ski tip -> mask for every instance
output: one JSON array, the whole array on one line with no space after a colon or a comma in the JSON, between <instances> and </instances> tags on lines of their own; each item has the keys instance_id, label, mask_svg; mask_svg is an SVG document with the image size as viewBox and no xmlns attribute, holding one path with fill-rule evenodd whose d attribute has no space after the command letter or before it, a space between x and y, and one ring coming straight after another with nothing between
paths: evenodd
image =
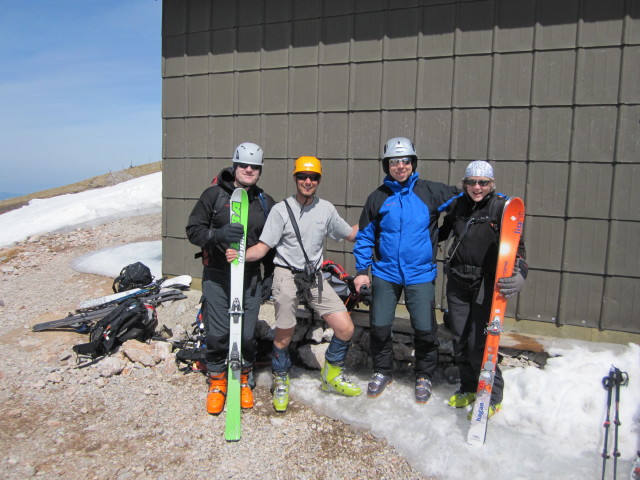
<instances>
[{"instance_id":1,"label":"ski tip","mask_svg":"<svg viewBox=\"0 0 640 480\"><path fill-rule=\"evenodd\" d=\"M468 437L466 442L467 444L475 447L479 447L483 445L485 440L477 437Z\"/></svg>"},{"instance_id":2,"label":"ski tip","mask_svg":"<svg viewBox=\"0 0 640 480\"><path fill-rule=\"evenodd\" d=\"M241 438L241 427L237 425L235 426L228 426L225 430L225 440L228 442L235 442L240 440Z\"/></svg>"},{"instance_id":3,"label":"ski tip","mask_svg":"<svg viewBox=\"0 0 640 480\"><path fill-rule=\"evenodd\" d=\"M466 443L472 446L477 447L481 446L485 443L486 435L486 425L474 425L472 424L467 434Z\"/></svg>"},{"instance_id":4,"label":"ski tip","mask_svg":"<svg viewBox=\"0 0 640 480\"><path fill-rule=\"evenodd\" d=\"M165 280L160 283L161 288L165 288L173 286L180 287L188 288L191 284L193 279L190 275L182 275L170 278Z\"/></svg>"}]
</instances>

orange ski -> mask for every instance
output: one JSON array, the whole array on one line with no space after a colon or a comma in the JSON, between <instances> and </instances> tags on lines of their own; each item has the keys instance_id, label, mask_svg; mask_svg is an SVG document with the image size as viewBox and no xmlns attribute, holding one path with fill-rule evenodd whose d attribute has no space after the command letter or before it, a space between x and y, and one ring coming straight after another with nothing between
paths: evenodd
<instances>
[{"instance_id":1,"label":"orange ski","mask_svg":"<svg viewBox=\"0 0 640 480\"><path fill-rule=\"evenodd\" d=\"M471 445L482 445L485 441L490 402L498 357L498 352L507 300L500 292L497 282L499 278L508 277L512 275L519 243L522 234L525 215L524 202L519 198L515 197L507 200L503 212L500 230L499 249L490 315L487 328L487 336L477 392L466 442Z\"/></svg>"}]
</instances>

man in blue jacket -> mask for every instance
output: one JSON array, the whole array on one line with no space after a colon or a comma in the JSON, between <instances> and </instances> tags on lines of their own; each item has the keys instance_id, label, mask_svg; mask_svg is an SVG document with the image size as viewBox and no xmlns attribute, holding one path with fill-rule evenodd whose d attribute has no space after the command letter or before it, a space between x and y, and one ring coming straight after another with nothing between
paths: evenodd
<instances>
[{"instance_id":1,"label":"man in blue jacket","mask_svg":"<svg viewBox=\"0 0 640 480\"><path fill-rule=\"evenodd\" d=\"M438 356L437 326L434 313L435 283L437 272L436 260L437 224L439 216L459 192L458 188L418 178L416 150L409 139L401 137L389 139L383 148L382 167L386 176L382 185L369 195L359 221L359 230L353 251L355 256L357 273L355 284L358 292L363 285L371 286L372 292L370 344L374 374L368 385L367 396L378 397L392 380L393 362L392 326L397 304L403 291L414 334L415 360L415 398L418 403L426 403L431 395L431 380L437 366ZM372 280L367 276L370 268Z\"/></svg>"}]
</instances>

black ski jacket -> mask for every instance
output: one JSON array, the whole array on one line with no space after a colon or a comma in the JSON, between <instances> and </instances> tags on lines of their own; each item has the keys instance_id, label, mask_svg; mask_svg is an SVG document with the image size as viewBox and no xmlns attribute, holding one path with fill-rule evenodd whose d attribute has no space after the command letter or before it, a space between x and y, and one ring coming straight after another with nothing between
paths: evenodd
<instances>
[{"instance_id":1,"label":"black ski jacket","mask_svg":"<svg viewBox=\"0 0 640 480\"><path fill-rule=\"evenodd\" d=\"M225 251L229 246L228 244L214 243L211 239L212 230L222 227L230 222L230 197L235 188L233 170L229 167L222 170L217 178L217 183L204 191L190 214L186 228L187 237L191 243L202 248L203 263L205 267L223 270L228 272L230 268L225 256ZM272 197L254 184L248 190L249 207L246 246L248 248L256 244L262 232L268 213L275 203ZM264 267L264 278L272 275L274 269L273 260L276 251L272 250L260 261L246 263L245 271L255 274L261 263Z\"/></svg>"},{"instance_id":2,"label":"black ski jacket","mask_svg":"<svg viewBox=\"0 0 640 480\"><path fill-rule=\"evenodd\" d=\"M445 271L460 283L475 287L481 285L481 279L485 278L492 282L495 278L495 273L498 251L500 223L504 206L508 197L491 191L481 202L476 203L465 193L455 200L445 217L439 232L438 241L447 240L451 236L445 261ZM526 253L523 236L521 237L517 254L517 258L526 259ZM522 267L526 268L524 261ZM524 271L523 276L528 272Z\"/></svg>"}]
</instances>

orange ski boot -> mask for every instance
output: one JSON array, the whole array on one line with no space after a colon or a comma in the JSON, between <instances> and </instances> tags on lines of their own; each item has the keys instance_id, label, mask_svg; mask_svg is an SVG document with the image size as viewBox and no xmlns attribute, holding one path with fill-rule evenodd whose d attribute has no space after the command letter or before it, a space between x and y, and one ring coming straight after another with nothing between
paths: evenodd
<instances>
[{"instance_id":1,"label":"orange ski boot","mask_svg":"<svg viewBox=\"0 0 640 480\"><path fill-rule=\"evenodd\" d=\"M241 373L241 408L246 409L253 408L254 402L252 390L249 384L249 376L252 370L248 369L243 369Z\"/></svg>"},{"instance_id":2,"label":"orange ski boot","mask_svg":"<svg viewBox=\"0 0 640 480\"><path fill-rule=\"evenodd\" d=\"M209 391L207 398L207 412L214 415L219 414L223 411L226 398L227 386L227 376L226 372L211 372L208 377Z\"/></svg>"}]
</instances>

